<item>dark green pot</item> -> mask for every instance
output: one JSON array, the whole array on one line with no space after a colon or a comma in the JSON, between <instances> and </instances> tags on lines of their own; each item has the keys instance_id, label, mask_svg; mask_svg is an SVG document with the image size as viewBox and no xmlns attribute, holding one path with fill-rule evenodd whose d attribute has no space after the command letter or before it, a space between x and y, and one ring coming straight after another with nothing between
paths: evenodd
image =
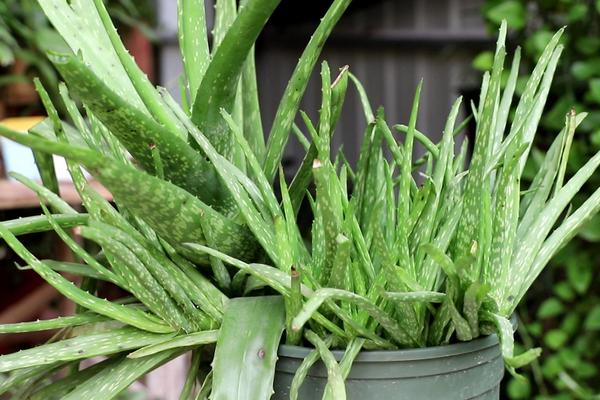
<instances>
[{"instance_id":1,"label":"dark green pot","mask_svg":"<svg viewBox=\"0 0 600 400\"><path fill-rule=\"evenodd\" d=\"M505 371L497 337L493 335L468 342L430 348L395 351L362 351L355 361L346 382L347 399L352 400L373 400L377 399L404 400L461 400L465 399L494 400L499 399L499 387ZM282 345L279 349L279 358L276 368L273 400L289 400L289 389L296 370L310 349L301 347ZM326 369L322 363L316 363L310 371L301 388L299 400L321 400L327 377ZM340 360L344 352L334 351L335 357Z\"/></svg>"}]
</instances>

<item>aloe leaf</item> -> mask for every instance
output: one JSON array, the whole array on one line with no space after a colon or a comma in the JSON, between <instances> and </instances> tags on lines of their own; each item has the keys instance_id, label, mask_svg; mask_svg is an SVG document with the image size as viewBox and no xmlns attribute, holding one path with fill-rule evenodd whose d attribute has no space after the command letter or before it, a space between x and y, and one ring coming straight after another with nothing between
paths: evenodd
<instances>
[{"instance_id":1,"label":"aloe leaf","mask_svg":"<svg viewBox=\"0 0 600 400\"><path fill-rule=\"evenodd\" d=\"M202 314L191 301L191 292L185 290L182 282L186 280L181 271L164 257L160 259L154 257L157 252L148 250L144 245L122 231L109 225L98 222L94 222L91 226L100 230L104 235L120 242L124 245L138 258L157 281L181 308L187 316L193 323L207 326L208 322L205 315ZM187 284L186 289L190 290Z\"/></svg>"},{"instance_id":2,"label":"aloe leaf","mask_svg":"<svg viewBox=\"0 0 600 400\"><path fill-rule=\"evenodd\" d=\"M214 168L178 135L155 121L149 116L129 104L112 89L104 83L76 56L67 56L61 55L50 58L69 85L70 89L79 96L94 114L127 149L146 171L155 173L155 166L150 147L158 148L167 178L209 204L220 205L222 199L216 179Z\"/></svg>"},{"instance_id":3,"label":"aloe leaf","mask_svg":"<svg viewBox=\"0 0 600 400\"><path fill-rule=\"evenodd\" d=\"M528 277L534 258L538 253L546 237L556 222L562 212L588 179L600 165L600 152L598 152L569 180L547 204L532 224L527 234L516 246L513 257L514 262L511 267L509 278L512 286L506 288L507 291L505 297L518 295L523 281Z\"/></svg>"},{"instance_id":4,"label":"aloe leaf","mask_svg":"<svg viewBox=\"0 0 600 400\"><path fill-rule=\"evenodd\" d=\"M218 258L226 263L246 272L251 275L256 277L264 282L275 290L284 295L288 294L290 290L290 277L284 272L276 268L267 265L255 263L249 264L220 252L211 248L194 243L186 243L185 245L189 248L195 251L205 253ZM308 289L305 285L301 287L302 293L305 296L312 294L312 290Z\"/></svg>"},{"instance_id":5,"label":"aloe leaf","mask_svg":"<svg viewBox=\"0 0 600 400\"><path fill-rule=\"evenodd\" d=\"M0 394L4 394L10 390L26 387L33 381L35 381L59 368L65 364L61 363L55 363L48 365L43 365L19 369L11 372L8 376L4 376L2 382L0 382Z\"/></svg>"},{"instance_id":6,"label":"aloe leaf","mask_svg":"<svg viewBox=\"0 0 600 400\"><path fill-rule=\"evenodd\" d=\"M453 301L450 297L447 297L446 302L447 303L453 325L457 335L457 339L461 341L469 341L473 339L473 337L470 326L467 320L460 314Z\"/></svg>"},{"instance_id":7,"label":"aloe leaf","mask_svg":"<svg viewBox=\"0 0 600 400\"><path fill-rule=\"evenodd\" d=\"M57 195L57 194L46 187L44 182L44 186L27 177L16 172L11 172L10 177L15 179L32 190L41 198L45 199L52 208L58 212L64 214L75 214L78 212Z\"/></svg>"},{"instance_id":8,"label":"aloe leaf","mask_svg":"<svg viewBox=\"0 0 600 400\"><path fill-rule=\"evenodd\" d=\"M107 279L127 289L128 287L122 279L113 272L107 269L93 257L66 232L58 224L53 215L50 214L42 203L42 208L49 223L56 233L75 255L79 256L84 261L98 274L104 279ZM49 263L48 265L53 268Z\"/></svg>"},{"instance_id":9,"label":"aloe leaf","mask_svg":"<svg viewBox=\"0 0 600 400\"><path fill-rule=\"evenodd\" d=\"M146 332L132 328L122 328L105 332L79 336L39 346L19 352L0 356L0 372L39 365L46 365L61 361L65 362L102 355L107 355L160 342L170 335Z\"/></svg>"},{"instance_id":10,"label":"aloe leaf","mask_svg":"<svg viewBox=\"0 0 600 400\"><path fill-rule=\"evenodd\" d=\"M349 290L351 289L346 283L349 276L351 264L351 258L352 242L347 237L340 233L336 238L336 249L331 272L328 277L329 281L327 284L328 287Z\"/></svg>"},{"instance_id":11,"label":"aloe leaf","mask_svg":"<svg viewBox=\"0 0 600 400\"><path fill-rule=\"evenodd\" d=\"M97 131L90 129L82 116L76 103L71 98L67 87L62 81L59 85L59 90L61 98L66 108L68 113L78 132L78 134L85 142L89 147L98 151L103 151L105 147L101 136L97 135ZM68 137L69 128L64 130ZM67 126L64 123L63 126Z\"/></svg>"},{"instance_id":12,"label":"aloe leaf","mask_svg":"<svg viewBox=\"0 0 600 400\"><path fill-rule=\"evenodd\" d=\"M496 152L503 138L507 123L511 105L517 81L521 56L521 48L518 46L514 54L510 72L504 88L498 108L494 129L494 136L492 140L492 152Z\"/></svg>"},{"instance_id":13,"label":"aloe leaf","mask_svg":"<svg viewBox=\"0 0 600 400\"><path fill-rule=\"evenodd\" d=\"M77 400L81 399L96 400L108 400L114 398L138 379L152 370L181 354L180 350L173 350L153 355L145 358L137 359L123 359L109 367L102 368L94 375L82 383L78 384L75 389L63 397L64 400Z\"/></svg>"},{"instance_id":14,"label":"aloe leaf","mask_svg":"<svg viewBox=\"0 0 600 400\"><path fill-rule=\"evenodd\" d=\"M544 207L553 187L559 166L562 152L562 146L565 142L563 138L566 134L566 127L564 127L553 142L546 154L542 163L527 192L523 197L521 201L521 218L517 232L517 237L522 238L527 233L531 224ZM576 127L580 124L587 115L586 113L576 115Z\"/></svg>"},{"instance_id":15,"label":"aloe leaf","mask_svg":"<svg viewBox=\"0 0 600 400\"><path fill-rule=\"evenodd\" d=\"M213 230L213 238L223 252L233 254L242 259L251 258L255 251L255 242L247 228L226 218L183 189L138 170L133 167L111 160L94 151L21 134L0 126L1 135L33 148L62 155L80 162L113 193L116 199L125 204L130 212L143 219L161 236L168 239L175 245L185 242L204 242L200 218L204 218L206 226L219 228ZM112 208L108 213L116 211Z\"/></svg>"},{"instance_id":16,"label":"aloe leaf","mask_svg":"<svg viewBox=\"0 0 600 400\"><path fill-rule=\"evenodd\" d=\"M112 357L79 371L74 372L39 389L32 394L30 400L56 400L61 399L75 388L100 371L105 368L111 368L125 357L117 355Z\"/></svg>"},{"instance_id":17,"label":"aloe leaf","mask_svg":"<svg viewBox=\"0 0 600 400\"><path fill-rule=\"evenodd\" d=\"M106 317L99 315L89 313L63 317L60 317L48 320L41 320L28 322L5 324L0 324L0 333L19 333L32 332L64 328L105 321Z\"/></svg>"},{"instance_id":18,"label":"aloe leaf","mask_svg":"<svg viewBox=\"0 0 600 400\"><path fill-rule=\"evenodd\" d=\"M554 189L554 195L559 191L563 184L565 174L567 166L568 158L572 143L574 134L577 127L576 113L573 108L567 115L565 124L566 134L563 138L564 142L562 149L563 149Z\"/></svg>"},{"instance_id":19,"label":"aloe leaf","mask_svg":"<svg viewBox=\"0 0 600 400\"><path fill-rule=\"evenodd\" d=\"M345 100L348 83L349 70L349 66L346 65L340 69L339 74L331 84L331 88L332 92L331 96L331 120L329 124L332 130L334 130L341 116L342 111Z\"/></svg>"},{"instance_id":20,"label":"aloe leaf","mask_svg":"<svg viewBox=\"0 0 600 400\"><path fill-rule=\"evenodd\" d=\"M147 109L158 122L174 133L182 132L182 126L169 110L163 103L160 96L146 75L142 71L128 52L120 38L112 22L108 12L102 0L94 0L95 7L105 31L108 36L114 50L139 96L142 100Z\"/></svg>"},{"instance_id":21,"label":"aloe leaf","mask_svg":"<svg viewBox=\"0 0 600 400\"><path fill-rule=\"evenodd\" d=\"M105 253L116 261L111 263L113 267L122 278L129 283L129 288L136 297L151 310L166 321L176 329L182 328L187 332L195 331L195 327L188 317L182 311L165 290L157 281L148 270L146 265L130 250L125 246L98 228L85 226L87 227L82 227L81 235L85 238L93 241L101 245Z\"/></svg>"},{"instance_id":22,"label":"aloe leaf","mask_svg":"<svg viewBox=\"0 0 600 400\"><path fill-rule=\"evenodd\" d=\"M300 365L297 369L292 381L290 388L290 400L298 400L299 392L300 388L312 366L319 360L320 356L319 351L315 348L309 352L307 356L303 359ZM323 341L326 347L329 348L333 341L333 337L328 335Z\"/></svg>"},{"instance_id":23,"label":"aloe leaf","mask_svg":"<svg viewBox=\"0 0 600 400\"><path fill-rule=\"evenodd\" d=\"M465 189L463 197L464 199L463 214L456 233L454 256L459 257L467 253L472 243L477 237L478 228L481 217L482 198L484 191L489 191L489 180L485 176L485 171L488 161L490 145L493 134L492 130L493 116L502 74L505 54L506 23L504 22L500 29L491 77L485 93L482 88L482 96L477 124L475 147L471 161Z\"/></svg>"},{"instance_id":24,"label":"aloe leaf","mask_svg":"<svg viewBox=\"0 0 600 400\"><path fill-rule=\"evenodd\" d=\"M17 236L33 233L43 232L52 230L52 227L45 216L29 216L7 221L3 221L0 223L14 235ZM89 214L70 214L54 214L54 218L57 224L63 228L66 229L86 224L89 219Z\"/></svg>"},{"instance_id":25,"label":"aloe leaf","mask_svg":"<svg viewBox=\"0 0 600 400\"><path fill-rule=\"evenodd\" d=\"M327 384L331 392L331 396L336 400L346 400L346 392L343 377L338 363L326 344L318 335L311 331L308 331L304 334L308 341L312 343L318 351L327 369ZM327 388L323 398L325 399L329 398L327 394Z\"/></svg>"},{"instance_id":26,"label":"aloe leaf","mask_svg":"<svg viewBox=\"0 0 600 400\"><path fill-rule=\"evenodd\" d=\"M500 305L505 300L501 298L503 290L503 284L506 280L509 273L517 232L519 216L519 202L520 198L519 189L520 181L518 175L518 165L520 157L526 149L524 145L505 155L505 162L496 186L496 197L494 206L495 210L492 224L491 241L487 258L484 263L486 267L483 272L483 280L491 286L493 296Z\"/></svg>"},{"instance_id":27,"label":"aloe leaf","mask_svg":"<svg viewBox=\"0 0 600 400\"><path fill-rule=\"evenodd\" d=\"M127 355L128 358L140 358L156 354L168 350L195 347L206 344L215 343L218 337L219 331L213 330L211 331L207 331L197 332L185 335L169 338L162 342L143 347Z\"/></svg>"},{"instance_id":28,"label":"aloe leaf","mask_svg":"<svg viewBox=\"0 0 600 400\"><path fill-rule=\"evenodd\" d=\"M62 294L76 303L92 311L97 313L147 331L161 333L172 332L173 329L164 324L151 319L150 316L139 310L129 309L105 300L100 299L78 288L59 274L54 271L36 258L0 223L0 235L13 250L45 280Z\"/></svg>"},{"instance_id":29,"label":"aloe leaf","mask_svg":"<svg viewBox=\"0 0 600 400\"><path fill-rule=\"evenodd\" d=\"M213 381L211 398L215 400L253 399L267 399L271 396L278 348L285 323L284 306L282 297L264 296L233 299L228 304L223 320L218 338L213 364Z\"/></svg>"},{"instance_id":30,"label":"aloe leaf","mask_svg":"<svg viewBox=\"0 0 600 400\"><path fill-rule=\"evenodd\" d=\"M212 388L212 384L213 374L211 370L206 376L194 400L207 400L209 399Z\"/></svg>"},{"instance_id":31,"label":"aloe leaf","mask_svg":"<svg viewBox=\"0 0 600 400\"><path fill-rule=\"evenodd\" d=\"M232 112L240 76L246 58L264 25L281 0L250 0L240 9L237 17L218 46L212 60L205 73L196 95L191 117L193 122L207 137L218 152L226 157L231 156L232 142L228 126L221 117L220 111L223 107L228 113Z\"/></svg>"},{"instance_id":32,"label":"aloe leaf","mask_svg":"<svg viewBox=\"0 0 600 400\"><path fill-rule=\"evenodd\" d=\"M321 21L305 49L295 69L283 95L272 126L267 144L267 150L264 167L265 174L270 180L274 179L277 169L282 157L284 148L289 136L290 130L299 107L301 99L306 89L310 76L325 43L333 28L351 2L351 0L335 0Z\"/></svg>"},{"instance_id":33,"label":"aloe leaf","mask_svg":"<svg viewBox=\"0 0 600 400\"><path fill-rule=\"evenodd\" d=\"M96 75L104 82L111 82L116 94L137 109L147 114L143 104L112 46L92 0L76 0L69 3L67 0L41 0L40 5L48 18L74 53L81 53L85 60L91 67Z\"/></svg>"},{"instance_id":34,"label":"aloe leaf","mask_svg":"<svg viewBox=\"0 0 600 400\"><path fill-rule=\"evenodd\" d=\"M418 302L439 303L443 302L447 294L443 293L430 291L416 291L414 292L385 292L384 295L387 298L393 301L408 302Z\"/></svg>"},{"instance_id":35,"label":"aloe leaf","mask_svg":"<svg viewBox=\"0 0 600 400\"><path fill-rule=\"evenodd\" d=\"M183 387L181 391L179 396L179 400L190 400L194 398L193 392L198 376L201 363L201 353L198 351L193 351Z\"/></svg>"},{"instance_id":36,"label":"aloe leaf","mask_svg":"<svg viewBox=\"0 0 600 400\"><path fill-rule=\"evenodd\" d=\"M203 0L183 0L178 2L178 21L179 43L188 84L188 89L190 94L195 97L205 72L210 62L210 55L206 28L205 5ZM194 98L191 99L193 104Z\"/></svg>"},{"instance_id":37,"label":"aloe leaf","mask_svg":"<svg viewBox=\"0 0 600 400\"><path fill-rule=\"evenodd\" d=\"M53 260L42 260L46 265L55 271L60 272L65 272L71 274L78 275L85 278L92 278L97 280L101 280L108 281L120 286L120 283L118 279L112 279L105 274L100 273L95 269L87 265L83 264L68 262L61 262ZM22 267L19 269L31 269L31 267Z\"/></svg>"},{"instance_id":38,"label":"aloe leaf","mask_svg":"<svg viewBox=\"0 0 600 400\"><path fill-rule=\"evenodd\" d=\"M279 208L278 202L273 192L272 188L261 167L260 163L255 154L250 144L244 136L240 128L235 122L231 116L222 109L221 112L222 116L228 124L238 145L241 148L249 166L253 179L258 187L263 201L268 207L270 212L273 217L281 214Z\"/></svg>"},{"instance_id":39,"label":"aloe leaf","mask_svg":"<svg viewBox=\"0 0 600 400\"><path fill-rule=\"evenodd\" d=\"M375 120L375 117L371 106L365 89L360 81L356 76L349 72L349 76L353 83L358 93L360 102L364 113L366 122L370 123Z\"/></svg>"},{"instance_id":40,"label":"aloe leaf","mask_svg":"<svg viewBox=\"0 0 600 400\"><path fill-rule=\"evenodd\" d=\"M471 329L472 337L479 337L479 311L485 297L490 290L490 286L486 284L482 284L478 282L473 282L467 289L464 296L463 311Z\"/></svg>"},{"instance_id":41,"label":"aloe leaf","mask_svg":"<svg viewBox=\"0 0 600 400\"><path fill-rule=\"evenodd\" d=\"M537 89L550 61L564 31L564 28L560 28L552 37L544 49L534 68L523 92L523 95L517 105L511 129L511 133L520 128L520 126L528 114L532 103L537 92Z\"/></svg>"},{"instance_id":42,"label":"aloe leaf","mask_svg":"<svg viewBox=\"0 0 600 400\"><path fill-rule=\"evenodd\" d=\"M513 310L520 301L533 282L554 255L571 239L576 235L581 227L600 211L600 189L597 189L585 202L553 231L543 244L530 267L526 277L521 284L517 295L513 300L510 310Z\"/></svg>"},{"instance_id":43,"label":"aloe leaf","mask_svg":"<svg viewBox=\"0 0 600 400\"><path fill-rule=\"evenodd\" d=\"M256 68L255 64L254 47L249 50L242 72L242 89L243 121L243 132L251 147L253 152L262 165L264 161L266 149L264 134L261 117L261 113L259 101L259 94L257 86Z\"/></svg>"},{"instance_id":44,"label":"aloe leaf","mask_svg":"<svg viewBox=\"0 0 600 400\"><path fill-rule=\"evenodd\" d=\"M213 33L213 53L215 53L222 42L224 38L237 16L237 5L235 0L216 0L214 5L215 9L215 17Z\"/></svg>"},{"instance_id":45,"label":"aloe leaf","mask_svg":"<svg viewBox=\"0 0 600 400\"><path fill-rule=\"evenodd\" d=\"M456 119L462 102L462 98L458 98L454 103L447 119L439 151L439 155L433 172L431 185L433 192L427 198L422 212L419 217L411 234L411 250L414 252L420 244L430 242L435 230L435 219L438 214L439 204L441 200L444 187L444 180L447 174L447 170L450 166L450 160L453 155L454 147L453 133ZM422 259L422 254L417 255L416 263L421 265Z\"/></svg>"},{"instance_id":46,"label":"aloe leaf","mask_svg":"<svg viewBox=\"0 0 600 400\"><path fill-rule=\"evenodd\" d=\"M356 304L370 315L400 344L417 344L417 340L411 337L398 322L369 300L354 293L337 289L325 288L315 291L304 305L301 312L294 318L292 329L299 330L311 317L326 300L341 300Z\"/></svg>"}]
</instances>

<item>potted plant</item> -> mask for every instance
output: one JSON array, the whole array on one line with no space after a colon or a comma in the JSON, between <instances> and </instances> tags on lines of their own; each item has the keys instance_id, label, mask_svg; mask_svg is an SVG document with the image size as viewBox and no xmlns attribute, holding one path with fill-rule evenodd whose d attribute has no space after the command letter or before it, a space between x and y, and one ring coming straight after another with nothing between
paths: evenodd
<instances>
[{"instance_id":1,"label":"potted plant","mask_svg":"<svg viewBox=\"0 0 600 400\"><path fill-rule=\"evenodd\" d=\"M59 88L71 122L61 121L43 86L36 86L51 119L26 135L0 127L0 134L37 151L65 156L88 213L78 213L58 198L49 173L43 185L15 176L38 193L44 204L42 217L0 223L0 235L27 264L81 308L77 315L52 320L0 326L2 332L64 328L51 343L0 358L0 372L14 371L0 386L0 392L15 389L25 399L111 399L146 372L192 349L192 363L180 398L251 399L276 398L416 398L496 398L504 362L511 372L535 357L539 350L513 355L511 314L521 297L554 252L600 209L599 190L558 224L572 197L600 164L600 154L593 157L569 182L562 184L571 136L584 115L569 114L532 186L521 194L519 182L561 51L559 31L548 44L509 124L508 114L518 73L519 53L514 56L505 90L499 89L505 55L506 27L501 28L493 70L484 76L480 104L473 108L478 137L469 163L464 143L456 155L454 137L465 124L457 122L460 99L452 107L443 137L437 145L416 129L420 84L408 124L389 127L382 109L374 114L360 84L345 67L334 80L326 63L321 66L322 104L317 124L302 114L310 140L293 124L306 84L326 38L351 1L334 0L303 53L284 94L266 144L262 132L251 47L279 0L247 0L237 9L234 2L219 1L212 50L206 40L203 0L180 1L180 39L186 74L181 107L163 90L154 88L125 51L101 0L45 0L40 3L75 54L50 55L67 84ZM340 152L332 159L330 142L350 81L359 91L368 123L358 165L352 169ZM53 229L81 260L76 264L37 259L17 240L18 234ZM277 171L288 135L292 130L306 146L307 155L290 186ZM315 214L308 242L295 222L299 206L306 198ZM113 193L117 208L104 201L85 183L83 167ZM103 280L124 288L131 296L109 302L96 295ZM65 231L72 227L101 247L96 255L85 250ZM84 370L77 367L80 360L101 355L108 359ZM68 93L69 89L85 104L87 119L81 115ZM79 288L63 278L62 271L84 276ZM416 140L428 150L423 158L411 158ZM420 168L424 183L417 183L412 173ZM202 353L207 344L216 344L214 352ZM104 29L76 29L90 23ZM306 194L312 181L317 193Z\"/></svg>"}]
</instances>

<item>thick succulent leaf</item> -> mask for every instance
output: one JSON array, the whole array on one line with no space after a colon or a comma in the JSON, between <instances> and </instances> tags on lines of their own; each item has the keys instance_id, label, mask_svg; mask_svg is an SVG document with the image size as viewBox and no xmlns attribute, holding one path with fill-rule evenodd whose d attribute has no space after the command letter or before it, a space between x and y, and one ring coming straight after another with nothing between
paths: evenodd
<instances>
[{"instance_id":1,"label":"thick succulent leaf","mask_svg":"<svg viewBox=\"0 0 600 400\"><path fill-rule=\"evenodd\" d=\"M429 291L413 291L409 292L385 292L384 296L389 299L393 301L408 302L419 302L440 303L444 301L446 294L444 293Z\"/></svg>"},{"instance_id":2,"label":"thick succulent leaf","mask_svg":"<svg viewBox=\"0 0 600 400\"><path fill-rule=\"evenodd\" d=\"M210 64L207 69L197 92L192 112L192 120L195 124L207 137L219 153L228 158L231 154L233 142L227 125L221 116L220 111L223 107L228 113L232 112L239 81L243 69L244 61L263 27L281 0L249 0L240 10L238 15L218 47Z\"/></svg>"},{"instance_id":3,"label":"thick succulent leaf","mask_svg":"<svg viewBox=\"0 0 600 400\"><path fill-rule=\"evenodd\" d=\"M354 293L337 289L324 288L316 291L304 305L301 312L294 318L293 325L293 330L299 330L306 323L325 301L330 300L340 300L358 305L362 309L374 318L399 344L407 344L418 345L417 339L411 337L399 323L379 307L366 298L358 295Z\"/></svg>"},{"instance_id":4,"label":"thick succulent leaf","mask_svg":"<svg viewBox=\"0 0 600 400\"><path fill-rule=\"evenodd\" d=\"M523 281L516 297L511 305L509 315L513 311L533 282L554 255L571 239L577 234L581 227L600 211L600 189L597 189L589 198L558 227L552 233L544 242L530 268L526 277Z\"/></svg>"},{"instance_id":5,"label":"thick succulent leaf","mask_svg":"<svg viewBox=\"0 0 600 400\"><path fill-rule=\"evenodd\" d=\"M475 147L471 161L464 194L464 203L463 214L457 230L454 253L455 257L460 257L468 253L473 241L477 239L477 235L481 214L483 191L489 191L489 178L485 177L485 170L488 163L490 145L493 134L492 125L497 98L497 94L500 88L501 78L504 64L505 50L506 24L505 21L501 28L494 60L494 64L488 86L484 93L482 89L482 95L476 133Z\"/></svg>"},{"instance_id":6,"label":"thick succulent leaf","mask_svg":"<svg viewBox=\"0 0 600 400\"><path fill-rule=\"evenodd\" d=\"M573 198L579 191L583 185L592 175L600 165L600 152L598 152L569 180L547 204L532 224L527 234L522 240L515 244L513 261L507 281L511 283L506 288L505 297L508 301L510 295L512 300L519 295L522 283L528 278L534 258L539 253L544 241L561 214ZM504 302L506 308L501 312L505 313L508 308L512 306L511 301Z\"/></svg>"},{"instance_id":7,"label":"thick succulent leaf","mask_svg":"<svg viewBox=\"0 0 600 400\"><path fill-rule=\"evenodd\" d=\"M202 224L213 229L212 233L218 250L228 254L234 254L241 259L250 259L256 252L256 243L247 228L223 216L186 191L168 182L147 174L131 166L122 164L93 151L22 134L0 126L0 134L24 145L47 152L58 154L82 163L99 181L111 191L116 199L126 206L131 213L147 222L158 234L176 246L186 242L204 243Z\"/></svg>"},{"instance_id":8,"label":"thick succulent leaf","mask_svg":"<svg viewBox=\"0 0 600 400\"><path fill-rule=\"evenodd\" d=\"M33 233L43 232L52 230L52 227L45 216L38 216L24 217L13 220L5 221L1 222L3 226L16 236ZM54 217L57 224L63 228L66 229L86 224L89 219L89 214L68 214L55 214Z\"/></svg>"},{"instance_id":9,"label":"thick succulent leaf","mask_svg":"<svg viewBox=\"0 0 600 400\"><path fill-rule=\"evenodd\" d=\"M106 300L100 299L79 288L46 265L40 261L24 247L25 246L0 223L0 234L9 246L49 284L54 287L67 298L85 308L100 314L147 331L163 333L173 331L171 328L142 311L115 304Z\"/></svg>"},{"instance_id":10,"label":"thick succulent leaf","mask_svg":"<svg viewBox=\"0 0 600 400\"><path fill-rule=\"evenodd\" d=\"M334 400L346 400L346 392L343 377L338 363L326 344L318 335L311 331L307 331L305 335L308 341L312 343L318 351L321 358L327 369L327 382L328 388L324 395L324 399L329 399L332 395ZM326 393L329 389L332 393Z\"/></svg>"},{"instance_id":11,"label":"thick succulent leaf","mask_svg":"<svg viewBox=\"0 0 600 400\"><path fill-rule=\"evenodd\" d=\"M116 93L125 102L142 112L148 114L144 106L112 46L109 38L103 26L95 6L92 0L76 0L69 2L65 0L41 0L39 2L45 14L66 42L74 53L81 53L85 61L92 69L99 79L106 83L110 82Z\"/></svg>"},{"instance_id":12,"label":"thick succulent leaf","mask_svg":"<svg viewBox=\"0 0 600 400\"><path fill-rule=\"evenodd\" d=\"M169 361L182 353L180 350L172 350L138 359L121 359L116 363L110 365L100 369L93 376L76 386L74 390L70 392L61 399L65 400L77 400L81 399L96 400L108 400L113 398L121 393L134 382L142 376L161 365Z\"/></svg>"},{"instance_id":13,"label":"thick succulent leaf","mask_svg":"<svg viewBox=\"0 0 600 400\"><path fill-rule=\"evenodd\" d=\"M94 357L95 356L112 354L157 343L172 335L168 334L159 334L147 332L132 328L123 328L87 335L83 335L35 347L18 352L0 356L0 372L39 365L46 365L61 361L68 361Z\"/></svg>"},{"instance_id":14,"label":"thick succulent leaf","mask_svg":"<svg viewBox=\"0 0 600 400\"><path fill-rule=\"evenodd\" d=\"M164 126L172 132L178 133L183 136L185 135L182 125L163 102L160 95L152 84L147 76L136 63L134 59L129 53L119 36L107 10L103 0L94 0L96 10L99 15L101 22L120 61L142 101L155 120Z\"/></svg>"},{"instance_id":15,"label":"thick succulent leaf","mask_svg":"<svg viewBox=\"0 0 600 400\"><path fill-rule=\"evenodd\" d=\"M242 73L242 88L243 116L243 131L256 157L262 165L266 151L264 133L262 124L259 100L259 94L257 86L256 70L254 52L254 47L249 52Z\"/></svg>"},{"instance_id":16,"label":"thick succulent leaf","mask_svg":"<svg viewBox=\"0 0 600 400\"><path fill-rule=\"evenodd\" d=\"M274 179L277 169L283 155L284 147L287 142L292 125L313 69L318 59L322 49L333 28L351 2L351 0L335 0L321 21L305 49L295 69L283 95L272 126L267 144L267 151L264 168L266 176L270 179Z\"/></svg>"},{"instance_id":17,"label":"thick succulent leaf","mask_svg":"<svg viewBox=\"0 0 600 400\"><path fill-rule=\"evenodd\" d=\"M182 139L179 135L163 126L147 115L125 101L113 88L108 86L78 57L73 56L52 56L52 60L68 84L72 92L76 93L84 103L136 159L147 172L155 173L155 164L150 148L158 148L164 168L165 176L174 184L185 189L208 204L221 205L223 199L220 193L220 187L214 169L202 156Z\"/></svg>"},{"instance_id":18,"label":"thick succulent leaf","mask_svg":"<svg viewBox=\"0 0 600 400\"><path fill-rule=\"evenodd\" d=\"M307 356L305 356L295 373L290 387L290 400L298 400L299 392L301 386L313 365L320 359L320 355L319 350L315 348L309 352ZM329 336L323 340L326 347L329 348L333 341L333 336Z\"/></svg>"},{"instance_id":19,"label":"thick succulent leaf","mask_svg":"<svg viewBox=\"0 0 600 400\"><path fill-rule=\"evenodd\" d=\"M207 331L197 332L168 339L163 342L143 347L127 355L128 358L140 358L159 353L168 350L182 348L186 349L216 342L220 331L214 330L212 331Z\"/></svg>"},{"instance_id":20,"label":"thick succulent leaf","mask_svg":"<svg viewBox=\"0 0 600 400\"><path fill-rule=\"evenodd\" d=\"M85 226L81 228L83 237L101 245L113 268L120 277L128 282L132 293L153 312L171 325L176 330L182 329L187 332L194 331L194 326L165 290L156 280L148 270L147 266L130 250L125 246L99 229Z\"/></svg>"},{"instance_id":21,"label":"thick succulent leaf","mask_svg":"<svg viewBox=\"0 0 600 400\"><path fill-rule=\"evenodd\" d=\"M0 333L17 333L32 332L65 328L66 327L71 327L98 322L107 321L106 317L96 314L89 313L83 314L56 318L48 320L40 320L28 322L5 324L0 325Z\"/></svg>"},{"instance_id":22,"label":"thick succulent leaf","mask_svg":"<svg viewBox=\"0 0 600 400\"><path fill-rule=\"evenodd\" d=\"M208 67L210 60L210 54L206 29L205 8L205 4L204 0L183 0L178 2L178 22L179 42L190 94L195 97L205 72Z\"/></svg>"},{"instance_id":23,"label":"thick succulent leaf","mask_svg":"<svg viewBox=\"0 0 600 400\"><path fill-rule=\"evenodd\" d=\"M213 382L211 399L218 400L265 400L270 398L273 390L273 382L277 357L277 351L285 323L283 298L279 297L264 296L260 297L239 298L230 300L225 313L217 343L213 364Z\"/></svg>"}]
</instances>

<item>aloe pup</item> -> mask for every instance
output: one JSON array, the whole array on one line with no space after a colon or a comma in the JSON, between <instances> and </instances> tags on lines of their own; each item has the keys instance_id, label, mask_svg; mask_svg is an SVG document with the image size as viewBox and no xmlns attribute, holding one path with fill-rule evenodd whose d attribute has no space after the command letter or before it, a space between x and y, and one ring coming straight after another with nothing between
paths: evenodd
<instances>
[{"instance_id":1,"label":"aloe pup","mask_svg":"<svg viewBox=\"0 0 600 400\"><path fill-rule=\"evenodd\" d=\"M452 106L440 143L433 143L416 128L421 84L417 88L408 125L389 125L383 109L373 112L361 84L345 67L334 77L327 63L321 64L322 102L317 122L301 111L302 129L294 124L301 98L324 43L350 1L334 0L306 47L284 93L268 139L263 140L252 47L278 0L217 1L213 46L208 46L202 0L179 1L179 37L185 69L181 87L181 107L164 89L153 87L124 49L101 0L39 0L42 7L73 53L49 55L65 81L59 88L69 118L61 120L44 87L36 85L50 118L26 135L0 127L0 134L40 152L63 155L87 213L78 213L58 197L50 175L42 185L14 175L39 195L44 215L0 224L0 234L29 267L82 309L77 315L51 320L0 326L2 333L61 329L50 343L0 358L0 372L11 372L0 388L22 398L112 399L145 373L188 351L194 352L181 399L259 399L271 396L277 349L285 332L284 342L315 347L293 380L291 398L295 398L309 366L322 358L330 376L325 398L346 399L344 381L359 350L431 347L498 332L506 365L512 371L536 357L538 349L514 356L511 324L507 318L551 256L600 208L600 190L565 217L564 209L600 163L598 153L572 179L563 183L570 138L585 115L569 114L532 185L522 191L520 180L561 51L559 32L549 41L511 120L508 115L518 74L520 52L515 52L504 89L500 84L505 61L506 26L501 27L492 71L484 76L479 105L471 105L478 132L470 162L465 142L455 153L455 138L467 123L458 119L461 99ZM359 92L367 124L358 164L350 167L340 151L332 158L331 142L349 83ZM53 229L77 257L77 264L37 259L18 241L18 234ZM306 156L289 187L278 167L291 131L306 145ZM132 295L117 301L102 300L89 286L76 287L59 273L71 272L92 281L109 281ZM295 222L300 205L306 198L314 216L308 241ZM113 192L116 207L105 201L84 181L83 167ZM101 253L90 254L69 236L67 229L79 226L83 237L100 245ZM78 370L77 362L100 354L108 358L94 367ZM413 149L418 140L427 150L423 158L412 160ZM331 348L347 349L339 364L332 355ZM201 346L217 343L210 361ZM420 185L414 178L416 169L425 177ZM84 116L70 95L83 103ZM67 376L57 373L70 366ZM52 166L39 163L45 172Z\"/></svg>"}]
</instances>

